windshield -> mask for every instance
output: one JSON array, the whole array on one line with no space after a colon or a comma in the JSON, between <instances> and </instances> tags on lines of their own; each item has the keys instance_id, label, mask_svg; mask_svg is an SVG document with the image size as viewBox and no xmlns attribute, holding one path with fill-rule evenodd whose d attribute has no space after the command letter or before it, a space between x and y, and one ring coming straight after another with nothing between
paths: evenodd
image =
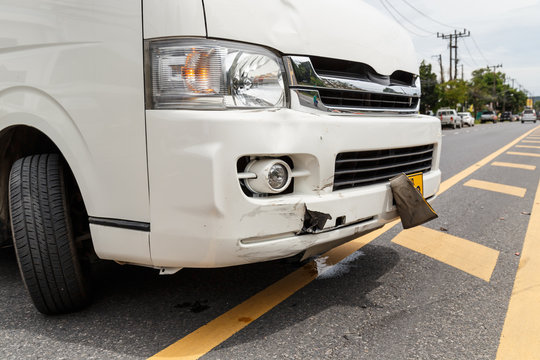
<instances>
[{"instance_id":1,"label":"windshield","mask_svg":"<svg viewBox=\"0 0 540 360\"><path fill-rule=\"evenodd\" d=\"M458 115L463 116L470 116L470 113L468 112L461 112L459 113L458 114Z\"/></svg>"},{"instance_id":2,"label":"windshield","mask_svg":"<svg viewBox=\"0 0 540 360\"><path fill-rule=\"evenodd\" d=\"M533 110L526 110L525 109L524 114L533 114Z\"/></svg>"},{"instance_id":3,"label":"windshield","mask_svg":"<svg viewBox=\"0 0 540 360\"><path fill-rule=\"evenodd\" d=\"M486 114L492 114L495 112L491 111L485 111L483 112L484 116Z\"/></svg>"}]
</instances>

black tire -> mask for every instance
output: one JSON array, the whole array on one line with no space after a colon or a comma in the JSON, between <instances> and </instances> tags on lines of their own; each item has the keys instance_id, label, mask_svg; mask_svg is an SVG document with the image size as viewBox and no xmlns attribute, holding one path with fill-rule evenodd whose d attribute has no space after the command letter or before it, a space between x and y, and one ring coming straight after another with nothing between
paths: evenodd
<instances>
[{"instance_id":1,"label":"black tire","mask_svg":"<svg viewBox=\"0 0 540 360\"><path fill-rule=\"evenodd\" d=\"M84 278L75 243L67 199L63 160L56 154L43 154L26 157L15 162L10 173L9 192L9 200L13 238L20 271L25 285L36 308L42 313L51 315L78 311L89 303L89 293L87 284Z\"/></svg>"}]
</instances>

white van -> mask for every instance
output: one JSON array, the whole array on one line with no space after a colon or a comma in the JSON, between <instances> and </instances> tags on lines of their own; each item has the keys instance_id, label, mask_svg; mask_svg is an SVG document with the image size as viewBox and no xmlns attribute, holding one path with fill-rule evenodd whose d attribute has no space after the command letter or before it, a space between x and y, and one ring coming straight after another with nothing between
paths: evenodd
<instances>
[{"instance_id":1,"label":"white van","mask_svg":"<svg viewBox=\"0 0 540 360\"><path fill-rule=\"evenodd\" d=\"M38 310L50 314L74 311L86 305L90 298L85 273L93 257L155 268L162 274L171 274L184 267L201 268L231 266L287 257L305 252L308 257L380 227L397 217L388 180L397 174L422 172L424 197L432 199L438 190L441 131L438 119L419 114L418 66L411 41L400 27L364 3L351 0L285 2L274 0L261 2L204 0L82 1L68 0L60 2L0 0L0 242L14 241L23 279Z\"/></svg>"}]
</instances>

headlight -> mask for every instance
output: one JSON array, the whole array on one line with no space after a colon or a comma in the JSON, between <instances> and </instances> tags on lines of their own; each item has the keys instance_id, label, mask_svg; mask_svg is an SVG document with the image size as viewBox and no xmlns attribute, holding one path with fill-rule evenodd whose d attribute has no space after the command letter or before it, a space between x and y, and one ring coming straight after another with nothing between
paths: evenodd
<instances>
[{"instance_id":1,"label":"headlight","mask_svg":"<svg viewBox=\"0 0 540 360\"><path fill-rule=\"evenodd\" d=\"M147 99L151 102L150 109L207 109L281 107L285 106L285 92L282 60L266 48L226 41L202 39L177 39L170 40L149 41L147 48L150 56L147 72L152 79L147 79L147 88L151 93Z\"/></svg>"}]
</instances>

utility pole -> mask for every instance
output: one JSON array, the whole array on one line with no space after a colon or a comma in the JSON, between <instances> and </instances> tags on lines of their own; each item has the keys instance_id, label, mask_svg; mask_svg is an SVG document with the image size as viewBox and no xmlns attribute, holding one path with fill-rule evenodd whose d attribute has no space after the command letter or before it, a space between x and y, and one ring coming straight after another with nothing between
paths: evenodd
<instances>
[{"instance_id":1,"label":"utility pole","mask_svg":"<svg viewBox=\"0 0 540 360\"><path fill-rule=\"evenodd\" d=\"M500 68L504 65L500 64L497 64L499 65L489 66L489 65L487 66L488 70L493 69L493 97L495 101L496 99L496 75L495 70L498 68ZM494 111L495 111L495 109L492 101L491 106L491 110Z\"/></svg>"},{"instance_id":2,"label":"utility pole","mask_svg":"<svg viewBox=\"0 0 540 360\"><path fill-rule=\"evenodd\" d=\"M457 63L458 65L458 58L457 54L458 48L457 42L458 38L466 37L470 36L470 31L464 30L459 32L456 30L454 30L454 33L446 34L441 33L437 33L437 37L445 40L449 40L449 56L450 54L449 70L450 80L455 80L458 75ZM452 75L452 67L454 67L453 77ZM452 50L454 50L454 54L452 54Z\"/></svg>"},{"instance_id":3,"label":"utility pole","mask_svg":"<svg viewBox=\"0 0 540 360\"><path fill-rule=\"evenodd\" d=\"M464 78L464 66L465 65L461 64L461 79L463 82Z\"/></svg>"},{"instance_id":4,"label":"utility pole","mask_svg":"<svg viewBox=\"0 0 540 360\"><path fill-rule=\"evenodd\" d=\"M442 55L440 54L431 56L433 58L437 58L439 63L440 71L440 82L443 83L445 82L444 78L444 74L442 62Z\"/></svg>"}]
</instances>

